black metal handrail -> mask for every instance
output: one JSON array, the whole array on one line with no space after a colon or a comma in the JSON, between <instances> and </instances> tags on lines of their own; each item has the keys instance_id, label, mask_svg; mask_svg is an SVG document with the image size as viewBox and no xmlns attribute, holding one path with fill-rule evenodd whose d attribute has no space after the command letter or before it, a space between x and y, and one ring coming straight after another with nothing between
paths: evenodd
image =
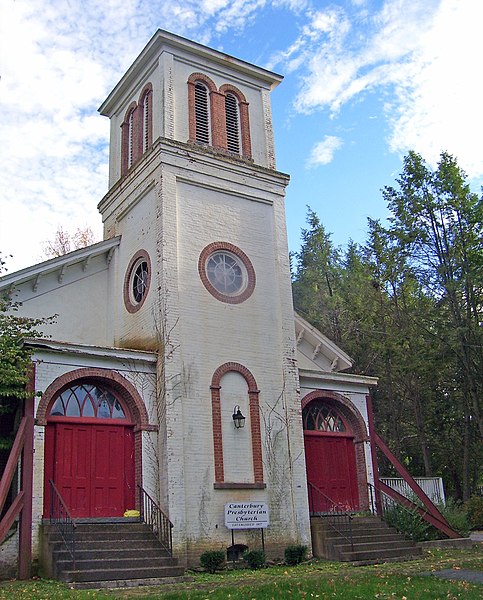
<instances>
[{"instance_id":1,"label":"black metal handrail","mask_svg":"<svg viewBox=\"0 0 483 600\"><path fill-rule=\"evenodd\" d=\"M380 502L382 514L379 514L377 509L376 494L376 489L374 485L368 482L367 484L369 491L369 497L370 509L371 513L378 516L384 520L384 516L387 511L392 509L396 506L402 509L408 513L413 514L413 512L404 505L399 503L394 499L390 497L387 493L382 490L379 490L380 498Z\"/></svg>"},{"instance_id":2,"label":"black metal handrail","mask_svg":"<svg viewBox=\"0 0 483 600\"><path fill-rule=\"evenodd\" d=\"M335 531L350 544L352 552L354 547L353 544L352 519L351 508L342 505L334 501L312 483L308 482L309 502L310 512L311 516L315 516L323 518L331 528ZM315 510L315 507L320 510Z\"/></svg>"},{"instance_id":3,"label":"black metal handrail","mask_svg":"<svg viewBox=\"0 0 483 600\"><path fill-rule=\"evenodd\" d=\"M59 532L64 543L73 561L73 570L76 571L76 524L71 516L69 511L63 499L52 480L49 480L50 488L50 513L49 515L50 523L54 524Z\"/></svg>"},{"instance_id":4,"label":"black metal handrail","mask_svg":"<svg viewBox=\"0 0 483 600\"><path fill-rule=\"evenodd\" d=\"M140 495L140 520L149 526L167 552L172 556L172 531L173 525L171 522L158 505L144 489L138 484Z\"/></svg>"},{"instance_id":5,"label":"black metal handrail","mask_svg":"<svg viewBox=\"0 0 483 600\"><path fill-rule=\"evenodd\" d=\"M387 511L392 509L396 506L409 514L414 514L414 511L400 503L395 498L391 498L384 490L379 490L379 496L381 503L381 508L382 514L379 514L377 510L376 493L376 489L374 485L368 482L367 486L369 489L369 507L372 514L377 515L384 520L384 515ZM408 499L416 508L418 506ZM420 509L424 510L421 506Z\"/></svg>"}]
</instances>

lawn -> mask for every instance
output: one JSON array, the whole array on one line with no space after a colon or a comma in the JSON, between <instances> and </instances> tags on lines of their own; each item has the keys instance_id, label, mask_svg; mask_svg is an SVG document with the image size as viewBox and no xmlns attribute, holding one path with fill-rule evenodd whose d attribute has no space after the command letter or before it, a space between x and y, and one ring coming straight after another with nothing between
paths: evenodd
<instances>
[{"instance_id":1,"label":"lawn","mask_svg":"<svg viewBox=\"0 0 483 600\"><path fill-rule=\"evenodd\" d=\"M140 600L147 599L172 600L264 600L285 598L358 599L376 598L380 600L391 599L407 600L420 599L434 600L439 598L449 600L460 598L480 600L483 596L483 585L443 580L430 575L434 571L450 568L460 569L483 570L483 549L481 545L470 550L451 550L426 552L424 558L414 561L361 567L346 564L321 561L311 561L295 567L278 566L256 571L244 570L226 571L213 575L202 573L193 573L193 581L188 583L148 588L129 588L117 590L72 590L68 586L55 582L36 579L24 582L14 581L0 583L0 600L45 600L49 599L98 600L127 599Z\"/></svg>"}]
</instances>

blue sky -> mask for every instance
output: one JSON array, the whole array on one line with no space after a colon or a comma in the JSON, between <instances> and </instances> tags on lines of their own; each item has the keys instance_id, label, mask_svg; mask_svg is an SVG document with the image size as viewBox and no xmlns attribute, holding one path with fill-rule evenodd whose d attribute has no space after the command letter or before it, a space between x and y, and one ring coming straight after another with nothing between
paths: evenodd
<instances>
[{"instance_id":1,"label":"blue sky","mask_svg":"<svg viewBox=\"0 0 483 600\"><path fill-rule=\"evenodd\" d=\"M59 225L71 233L89 225L100 240L103 231L96 205L107 189L108 120L96 113L100 104L158 27L165 29L285 75L284 81L272 94L278 169L291 175L286 204L290 250L297 250L308 204L316 211L337 245L345 245L349 239L364 242L367 217L385 219L386 209L380 190L400 173L403 154L414 148L433 165L443 149L453 154L468 174L475 192L483 182L483 125L479 76L483 51L483 2L477 0L243 0L5 0L0 4L1 120L0 252L14 255L7 264L10 272L43 260L42 243L53 238Z\"/></svg>"}]
</instances>

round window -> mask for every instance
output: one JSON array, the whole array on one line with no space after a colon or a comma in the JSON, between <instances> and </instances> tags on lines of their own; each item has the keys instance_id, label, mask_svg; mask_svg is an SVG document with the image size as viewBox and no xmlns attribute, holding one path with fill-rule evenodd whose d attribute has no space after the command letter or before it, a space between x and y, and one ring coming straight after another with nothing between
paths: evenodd
<instances>
[{"instance_id":1,"label":"round window","mask_svg":"<svg viewBox=\"0 0 483 600\"><path fill-rule=\"evenodd\" d=\"M129 312L133 313L140 309L146 298L150 285L151 271L149 255L144 250L140 250L132 258L127 269L124 284L124 300L126 308Z\"/></svg>"},{"instance_id":2,"label":"round window","mask_svg":"<svg viewBox=\"0 0 483 600\"><path fill-rule=\"evenodd\" d=\"M242 262L234 255L225 251L219 251L212 254L206 262L206 274L209 281L218 292L227 295L235 295L240 293L246 285L247 281L247 277L246 270Z\"/></svg>"},{"instance_id":3,"label":"round window","mask_svg":"<svg viewBox=\"0 0 483 600\"><path fill-rule=\"evenodd\" d=\"M251 295L255 286L255 273L252 265L245 253L235 246L224 242L216 242L208 246L202 251L199 261L199 271L201 279L207 290L218 300L229 303L241 303Z\"/></svg>"}]
</instances>

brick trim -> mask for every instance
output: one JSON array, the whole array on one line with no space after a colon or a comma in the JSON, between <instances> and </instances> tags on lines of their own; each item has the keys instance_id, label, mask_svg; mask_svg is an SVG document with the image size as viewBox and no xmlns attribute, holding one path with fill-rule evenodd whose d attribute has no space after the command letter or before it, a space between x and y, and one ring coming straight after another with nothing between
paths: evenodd
<instances>
[{"instance_id":1,"label":"brick trim","mask_svg":"<svg viewBox=\"0 0 483 600\"><path fill-rule=\"evenodd\" d=\"M127 108L121 128L121 176L124 176L136 162L140 159L144 152L143 145L143 133L144 103L147 99L149 103L148 122L148 149L152 144L153 135L152 128L153 87L151 83L147 83L143 88L140 94L138 104L134 100ZM129 166L129 140L130 130L129 121L131 113L133 113L133 129L132 133L133 149L132 164Z\"/></svg>"},{"instance_id":2,"label":"brick trim","mask_svg":"<svg viewBox=\"0 0 483 600\"><path fill-rule=\"evenodd\" d=\"M364 449L364 442L368 442L369 438L365 422L360 414L349 399L339 393L328 390L319 389L308 393L302 399L301 403L302 411L311 401L321 400L332 406L336 406L350 428L353 435L356 465L357 483L359 497L359 501L361 510L366 510L369 506L367 483L367 468Z\"/></svg>"},{"instance_id":3,"label":"brick trim","mask_svg":"<svg viewBox=\"0 0 483 600\"><path fill-rule=\"evenodd\" d=\"M239 248L231 243L218 241L210 244L203 249L199 257L198 264L198 269L199 275L203 284L210 294L220 301L231 304L238 304L243 302L251 296L255 288L256 282L256 276L255 271L251 262L247 255ZM243 264L246 270L247 276L246 286L240 294L234 296L230 296L220 293L211 283L206 274L206 263L213 252L224 250L233 254L239 258Z\"/></svg>"},{"instance_id":4,"label":"brick trim","mask_svg":"<svg viewBox=\"0 0 483 600\"><path fill-rule=\"evenodd\" d=\"M262 482L256 483L247 483L225 482L215 482L213 485L214 489L266 489L266 484Z\"/></svg>"},{"instance_id":5,"label":"brick trim","mask_svg":"<svg viewBox=\"0 0 483 600\"><path fill-rule=\"evenodd\" d=\"M131 259L126 270L123 287L123 296L125 307L129 313L134 313L140 310L144 303L148 295L151 281L151 263L149 255L145 250L141 249L136 252ZM133 303L131 299L131 289L133 272L138 263L143 260L147 261L148 267L148 277L147 286L143 298L137 303Z\"/></svg>"},{"instance_id":6,"label":"brick trim","mask_svg":"<svg viewBox=\"0 0 483 600\"><path fill-rule=\"evenodd\" d=\"M37 410L36 423L40 426L47 426L48 411L56 395L74 383L82 381L101 382L115 391L123 401L135 425L133 429L134 441L134 475L136 484L142 484L142 431L152 431L158 429L149 424L149 417L144 402L135 387L126 379L116 371L98 368L80 368L65 374L55 379L47 388L43 394ZM48 492L47 482L45 480L44 485L45 500L47 500ZM138 509L138 494L135 494L135 504ZM48 466L45 473L47 478ZM46 503L43 510L46 510Z\"/></svg>"},{"instance_id":7,"label":"brick trim","mask_svg":"<svg viewBox=\"0 0 483 600\"><path fill-rule=\"evenodd\" d=\"M48 411L55 396L63 391L74 383L82 381L100 382L114 390L124 403L130 414L132 420L140 431L145 430L151 430L148 414L144 402L136 389L130 382L117 372L112 370L99 368L81 368L69 372L55 379L47 388L42 395L36 414L36 420L38 425L45 426L47 422Z\"/></svg>"},{"instance_id":8,"label":"brick trim","mask_svg":"<svg viewBox=\"0 0 483 600\"><path fill-rule=\"evenodd\" d=\"M211 147L228 152L226 125L225 97L227 93L233 94L238 100L241 140L241 157L252 160L251 140L248 103L243 93L235 86L231 84L224 84L218 89L212 79L203 73L197 72L191 74L188 78L188 121L189 137L188 142L196 143L195 95L195 86L197 82L204 84L208 89L210 100Z\"/></svg>"},{"instance_id":9,"label":"brick trim","mask_svg":"<svg viewBox=\"0 0 483 600\"><path fill-rule=\"evenodd\" d=\"M144 140L143 136L144 126L144 119L145 103L147 102L148 107L147 142L147 149L152 146L153 136L153 113L152 115L153 107L153 88L151 83L147 83L142 89L139 100L139 105L141 108L141 118L140 141L140 155L142 155L144 151Z\"/></svg>"},{"instance_id":10,"label":"brick trim","mask_svg":"<svg viewBox=\"0 0 483 600\"><path fill-rule=\"evenodd\" d=\"M121 176L124 176L130 168L129 163L129 146L130 126L129 122L131 113L134 112L133 121L135 121L135 112L137 108L137 104L133 100L126 111L123 123L121 125ZM135 132L133 129L133 143L135 147L134 136ZM134 155L133 157L133 164L134 162Z\"/></svg>"},{"instance_id":11,"label":"brick trim","mask_svg":"<svg viewBox=\"0 0 483 600\"><path fill-rule=\"evenodd\" d=\"M242 156L248 159L252 158L250 129L248 103L245 96L237 87L230 84L225 84L221 86L219 91L224 95L231 92L238 100L240 123L241 140L242 150ZM226 135L226 125L225 127L225 137ZM224 147L228 147L226 143Z\"/></svg>"},{"instance_id":12,"label":"brick trim","mask_svg":"<svg viewBox=\"0 0 483 600\"><path fill-rule=\"evenodd\" d=\"M210 119L212 143L214 138L213 125L216 113L214 103L214 93L217 93L217 87L213 81L206 75L199 72L195 72L190 75L187 80L188 88L188 95L189 135L189 142L196 143L196 130L195 107L195 86L197 82L204 84L208 88L210 99Z\"/></svg>"},{"instance_id":13,"label":"brick trim","mask_svg":"<svg viewBox=\"0 0 483 600\"><path fill-rule=\"evenodd\" d=\"M221 379L228 372L237 372L243 376L248 386L248 394L252 443L252 454L254 478L254 483L246 485L263 485L263 466L260 421L259 392L255 379L249 370L241 364L233 362L227 362L216 369L213 375L211 384L212 408L213 442L214 447L215 489L224 489L240 485L235 483L225 483L224 478L223 449L221 414Z\"/></svg>"}]
</instances>

